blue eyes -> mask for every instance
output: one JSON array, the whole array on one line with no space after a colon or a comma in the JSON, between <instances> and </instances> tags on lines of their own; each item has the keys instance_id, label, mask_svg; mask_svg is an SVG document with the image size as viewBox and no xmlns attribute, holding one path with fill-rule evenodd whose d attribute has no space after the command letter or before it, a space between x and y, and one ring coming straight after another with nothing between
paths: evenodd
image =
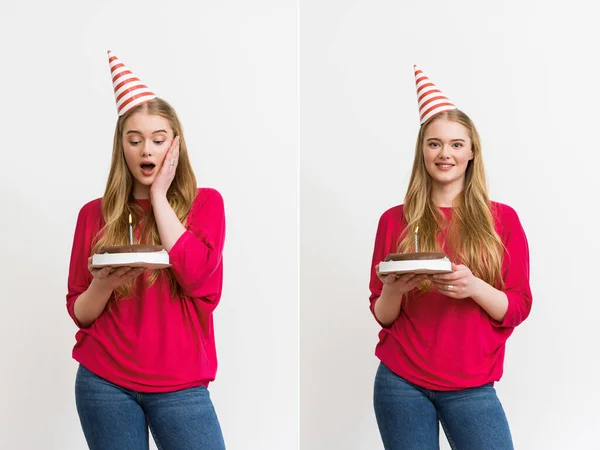
<instances>
[{"instance_id":1,"label":"blue eyes","mask_svg":"<svg viewBox=\"0 0 600 450\"><path fill-rule=\"evenodd\" d=\"M435 142L430 142L429 145L430 148L439 148L440 144ZM463 147L463 144L461 143L455 143L451 145L453 146L452 147L456 149Z\"/></svg>"}]
</instances>

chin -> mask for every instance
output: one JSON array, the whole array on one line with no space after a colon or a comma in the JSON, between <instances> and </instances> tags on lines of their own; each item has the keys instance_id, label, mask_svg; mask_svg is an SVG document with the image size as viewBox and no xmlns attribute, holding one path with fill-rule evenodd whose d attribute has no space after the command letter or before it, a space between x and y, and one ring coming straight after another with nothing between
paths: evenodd
<instances>
[{"instance_id":1,"label":"chin","mask_svg":"<svg viewBox=\"0 0 600 450\"><path fill-rule=\"evenodd\" d=\"M141 176L137 177L135 177L135 180L139 185L146 186L150 187L152 185L155 178L154 176L150 178Z\"/></svg>"}]
</instances>

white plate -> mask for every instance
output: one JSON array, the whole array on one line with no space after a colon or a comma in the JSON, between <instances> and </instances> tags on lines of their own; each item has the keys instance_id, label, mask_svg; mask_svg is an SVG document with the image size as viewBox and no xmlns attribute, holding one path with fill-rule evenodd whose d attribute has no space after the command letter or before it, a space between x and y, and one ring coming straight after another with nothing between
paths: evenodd
<instances>
[{"instance_id":1,"label":"white plate","mask_svg":"<svg viewBox=\"0 0 600 450\"><path fill-rule=\"evenodd\" d=\"M164 251L159 252L135 253L113 253L93 254L91 268L114 267L144 267L150 269L157 269L166 268L171 266L168 253Z\"/></svg>"},{"instance_id":2,"label":"white plate","mask_svg":"<svg viewBox=\"0 0 600 450\"><path fill-rule=\"evenodd\" d=\"M391 261L384 261L379 263L379 273L384 274L389 274L393 273L400 274L408 273L427 274L452 273L451 261L447 259L436 259L434 260L413 260Z\"/></svg>"}]
</instances>

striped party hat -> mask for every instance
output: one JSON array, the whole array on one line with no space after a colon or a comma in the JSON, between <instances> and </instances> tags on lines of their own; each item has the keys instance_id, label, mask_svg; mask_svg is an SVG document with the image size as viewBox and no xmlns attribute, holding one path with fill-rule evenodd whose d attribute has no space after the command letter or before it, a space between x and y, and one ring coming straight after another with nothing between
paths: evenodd
<instances>
[{"instance_id":1,"label":"striped party hat","mask_svg":"<svg viewBox=\"0 0 600 450\"><path fill-rule=\"evenodd\" d=\"M420 121L421 125L434 115L443 111L457 109L457 108L430 80L416 65L414 65L415 81L416 83Z\"/></svg>"},{"instance_id":2,"label":"striped party hat","mask_svg":"<svg viewBox=\"0 0 600 450\"><path fill-rule=\"evenodd\" d=\"M114 56L109 49L108 54L112 80L117 107L118 115L121 116L131 109L139 105L156 97L156 95L143 83L115 56Z\"/></svg>"}]
</instances>

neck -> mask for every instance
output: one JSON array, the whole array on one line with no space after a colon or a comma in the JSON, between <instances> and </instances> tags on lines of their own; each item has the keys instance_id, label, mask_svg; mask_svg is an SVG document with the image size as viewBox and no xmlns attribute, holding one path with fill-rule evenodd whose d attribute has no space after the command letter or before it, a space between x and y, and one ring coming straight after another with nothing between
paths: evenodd
<instances>
[{"instance_id":1,"label":"neck","mask_svg":"<svg viewBox=\"0 0 600 450\"><path fill-rule=\"evenodd\" d=\"M150 186L146 186L135 183L133 190L133 196L135 199L142 200L148 200L150 197Z\"/></svg>"},{"instance_id":2,"label":"neck","mask_svg":"<svg viewBox=\"0 0 600 450\"><path fill-rule=\"evenodd\" d=\"M432 186L431 197L434 204L439 207L452 207L454 199L461 193L464 187L462 183L452 183L454 184L443 185L439 185L435 184Z\"/></svg>"}]
</instances>

